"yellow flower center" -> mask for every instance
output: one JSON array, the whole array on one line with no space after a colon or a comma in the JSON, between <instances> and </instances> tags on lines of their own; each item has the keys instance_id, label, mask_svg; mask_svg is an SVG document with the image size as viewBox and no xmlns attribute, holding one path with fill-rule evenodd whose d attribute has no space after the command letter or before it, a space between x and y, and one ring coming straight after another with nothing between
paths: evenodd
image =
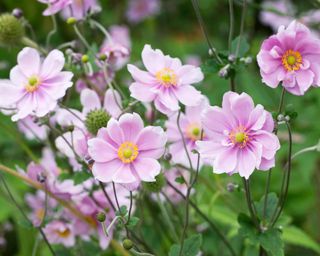
<instances>
[{"instance_id":1,"label":"yellow flower center","mask_svg":"<svg viewBox=\"0 0 320 256\"><path fill-rule=\"evenodd\" d=\"M282 63L284 67L287 71L295 71L299 70L301 65L302 65L302 57L299 51L287 50L283 56L282 57Z\"/></svg>"},{"instance_id":2,"label":"yellow flower center","mask_svg":"<svg viewBox=\"0 0 320 256\"><path fill-rule=\"evenodd\" d=\"M187 127L186 132L186 136L190 139L194 141L202 139L201 138L201 128L199 124L191 124Z\"/></svg>"},{"instance_id":3,"label":"yellow flower center","mask_svg":"<svg viewBox=\"0 0 320 256\"><path fill-rule=\"evenodd\" d=\"M33 92L37 90L40 84L40 81L38 77L36 76L31 76L28 81L28 83L25 87L25 89L29 92Z\"/></svg>"},{"instance_id":4,"label":"yellow flower center","mask_svg":"<svg viewBox=\"0 0 320 256\"><path fill-rule=\"evenodd\" d=\"M249 137L247 133L245 128L242 126L240 126L238 127L229 133L229 138L231 142L235 145L239 145L241 149L242 148L245 147L248 141L249 141Z\"/></svg>"},{"instance_id":5,"label":"yellow flower center","mask_svg":"<svg viewBox=\"0 0 320 256\"><path fill-rule=\"evenodd\" d=\"M120 160L124 163L130 163L134 161L137 157L139 153L137 145L132 143L133 142L125 142L121 144L118 150L118 156Z\"/></svg>"},{"instance_id":6,"label":"yellow flower center","mask_svg":"<svg viewBox=\"0 0 320 256\"><path fill-rule=\"evenodd\" d=\"M69 236L71 232L69 228L66 228L66 229L62 231L58 230L56 230L56 232L60 237L65 238Z\"/></svg>"},{"instance_id":7,"label":"yellow flower center","mask_svg":"<svg viewBox=\"0 0 320 256\"><path fill-rule=\"evenodd\" d=\"M166 87L175 86L177 85L177 77L173 70L168 68L163 68L163 69L157 72L156 74L156 78L162 85Z\"/></svg>"},{"instance_id":8,"label":"yellow flower center","mask_svg":"<svg viewBox=\"0 0 320 256\"><path fill-rule=\"evenodd\" d=\"M36 215L39 220L43 220L45 214L45 210L42 208L38 209L37 208L35 215L36 213Z\"/></svg>"}]
</instances>

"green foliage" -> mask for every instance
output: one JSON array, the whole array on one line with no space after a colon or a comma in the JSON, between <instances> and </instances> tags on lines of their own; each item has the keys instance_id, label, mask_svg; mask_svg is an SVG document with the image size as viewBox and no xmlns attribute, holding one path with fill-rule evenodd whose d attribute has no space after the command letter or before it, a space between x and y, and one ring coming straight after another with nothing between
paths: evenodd
<instances>
[{"instance_id":1,"label":"green foliage","mask_svg":"<svg viewBox=\"0 0 320 256\"><path fill-rule=\"evenodd\" d=\"M232 41L231 48L231 53L236 54L237 50L238 49L238 55L237 57L244 57L249 50L250 48L250 46L247 41L245 37L243 35L241 38L238 36ZM238 47L238 43L239 45L239 49ZM240 45L239 42L239 40L240 41Z\"/></svg>"},{"instance_id":2,"label":"green foliage","mask_svg":"<svg viewBox=\"0 0 320 256\"><path fill-rule=\"evenodd\" d=\"M75 185L81 184L82 183L86 181L90 178L92 178L92 176L88 171L84 170L73 173L70 173L64 172L59 175L59 179L62 180L72 179L73 180Z\"/></svg>"},{"instance_id":3,"label":"green foliage","mask_svg":"<svg viewBox=\"0 0 320 256\"><path fill-rule=\"evenodd\" d=\"M202 242L202 238L201 234L195 234L197 235L193 235L185 240L182 252L182 256L196 256L198 253L200 249ZM179 256L179 254L181 246L176 244L172 246L169 253L169 256Z\"/></svg>"},{"instance_id":4,"label":"green foliage","mask_svg":"<svg viewBox=\"0 0 320 256\"><path fill-rule=\"evenodd\" d=\"M263 196L259 202L255 204L257 212L257 214L260 220L267 220L269 223L276 209L278 202L278 198L276 194L274 193L269 193L267 197L267 202L265 212L265 217L264 214L265 196Z\"/></svg>"}]
</instances>

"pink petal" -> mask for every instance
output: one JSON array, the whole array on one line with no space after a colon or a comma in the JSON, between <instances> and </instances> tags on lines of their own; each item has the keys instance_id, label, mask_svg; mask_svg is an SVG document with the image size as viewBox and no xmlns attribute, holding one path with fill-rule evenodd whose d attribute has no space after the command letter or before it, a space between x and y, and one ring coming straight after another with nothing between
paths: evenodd
<instances>
[{"instance_id":1,"label":"pink petal","mask_svg":"<svg viewBox=\"0 0 320 256\"><path fill-rule=\"evenodd\" d=\"M220 144L222 143L219 143L211 141L196 141L196 145L202 159L203 158L214 159L215 157L223 151L225 150L225 147Z\"/></svg>"},{"instance_id":2,"label":"pink petal","mask_svg":"<svg viewBox=\"0 0 320 256\"><path fill-rule=\"evenodd\" d=\"M85 88L87 89L82 90L80 97L81 103L83 107L83 112L85 115L89 113L90 111L98 109L101 109L101 103L98 95L95 91Z\"/></svg>"},{"instance_id":3,"label":"pink petal","mask_svg":"<svg viewBox=\"0 0 320 256\"><path fill-rule=\"evenodd\" d=\"M165 146L167 139L165 134L162 128L158 127L148 126L143 129L138 136L138 137L136 142L139 150L139 155L145 157L150 157L158 159L162 156L165 150Z\"/></svg>"},{"instance_id":4,"label":"pink petal","mask_svg":"<svg viewBox=\"0 0 320 256\"><path fill-rule=\"evenodd\" d=\"M142 60L144 65L149 72L154 75L159 71L164 68L165 68L165 57L161 51L157 49L158 50L153 50L150 45L145 45L143 50L142 53Z\"/></svg>"},{"instance_id":5,"label":"pink petal","mask_svg":"<svg viewBox=\"0 0 320 256\"><path fill-rule=\"evenodd\" d=\"M234 172L237 165L238 157L238 150L234 147L230 147L226 149L225 149L215 158L214 163L214 172L217 173L230 173Z\"/></svg>"},{"instance_id":6,"label":"pink petal","mask_svg":"<svg viewBox=\"0 0 320 256\"><path fill-rule=\"evenodd\" d=\"M22 88L28 83L28 79L22 72L18 65L14 67L13 67L10 72L10 79L13 84L18 87Z\"/></svg>"},{"instance_id":7,"label":"pink petal","mask_svg":"<svg viewBox=\"0 0 320 256\"><path fill-rule=\"evenodd\" d=\"M134 168L141 180L147 182L153 182L155 181L155 177L160 173L161 167L158 161L154 159L150 158L137 158L133 163Z\"/></svg>"},{"instance_id":8,"label":"pink petal","mask_svg":"<svg viewBox=\"0 0 320 256\"><path fill-rule=\"evenodd\" d=\"M104 103L104 107L109 114L113 117L117 118L122 112L122 103L121 98L119 94L116 90L108 89L105 94Z\"/></svg>"},{"instance_id":9,"label":"pink petal","mask_svg":"<svg viewBox=\"0 0 320 256\"><path fill-rule=\"evenodd\" d=\"M184 65L178 70L177 75L179 78L179 84L182 85L188 85L200 82L203 80L204 76L200 68L190 65Z\"/></svg>"},{"instance_id":10,"label":"pink petal","mask_svg":"<svg viewBox=\"0 0 320 256\"><path fill-rule=\"evenodd\" d=\"M266 115L267 113L262 105L258 104L250 114L248 122L246 126L248 129L255 130L259 130L262 128L266 121Z\"/></svg>"},{"instance_id":11,"label":"pink petal","mask_svg":"<svg viewBox=\"0 0 320 256\"><path fill-rule=\"evenodd\" d=\"M47 93L43 90L39 89L37 91L33 93L33 96L37 99L35 99L37 106L35 110L36 116L41 117L45 116L45 115L54 110L57 105L57 101L54 99Z\"/></svg>"},{"instance_id":12,"label":"pink petal","mask_svg":"<svg viewBox=\"0 0 320 256\"><path fill-rule=\"evenodd\" d=\"M122 169L123 164L120 159L116 159L111 161L103 163L94 163L92 169L93 176L98 180L102 182L111 182L112 180L113 175L119 170Z\"/></svg>"},{"instance_id":13,"label":"pink petal","mask_svg":"<svg viewBox=\"0 0 320 256\"><path fill-rule=\"evenodd\" d=\"M26 93L25 90L17 86L12 84L9 80L0 80L0 106L6 107L10 107L18 101L23 98Z\"/></svg>"},{"instance_id":14,"label":"pink petal","mask_svg":"<svg viewBox=\"0 0 320 256\"><path fill-rule=\"evenodd\" d=\"M132 76L134 80L140 83L145 84L153 84L157 82L155 78L156 77L151 76L148 72L140 70L140 69L133 65L129 64L127 66L128 70Z\"/></svg>"},{"instance_id":15,"label":"pink petal","mask_svg":"<svg viewBox=\"0 0 320 256\"><path fill-rule=\"evenodd\" d=\"M256 161L257 161L254 153L246 147L241 150L239 150L238 161L237 170L239 173L239 174L241 177L245 177L245 179L249 179L250 175L252 174L254 170L256 165Z\"/></svg>"},{"instance_id":16,"label":"pink petal","mask_svg":"<svg viewBox=\"0 0 320 256\"><path fill-rule=\"evenodd\" d=\"M312 84L313 83L314 75L312 71L310 70L298 70L300 71L296 73L296 79L298 84L301 89L302 92L304 92L308 90Z\"/></svg>"},{"instance_id":17,"label":"pink petal","mask_svg":"<svg viewBox=\"0 0 320 256\"><path fill-rule=\"evenodd\" d=\"M51 95L51 97L57 100L65 96L66 92L67 89L71 87L73 83L72 82L71 80L73 76L72 72L71 72L63 71L65 72L61 72L57 75L49 79L45 80L41 83L41 89L44 89L47 93Z\"/></svg>"},{"instance_id":18,"label":"pink petal","mask_svg":"<svg viewBox=\"0 0 320 256\"><path fill-rule=\"evenodd\" d=\"M180 102L185 105L190 106L194 106L199 105L203 97L202 94L193 87L189 85L185 85L183 86L178 86L178 87L175 91L174 89L174 93Z\"/></svg>"},{"instance_id":19,"label":"pink petal","mask_svg":"<svg viewBox=\"0 0 320 256\"><path fill-rule=\"evenodd\" d=\"M253 109L254 108L254 104L252 99L249 95L245 93L241 93L238 97L234 98L231 103L231 108L234 115L238 121L239 123L239 125L243 125L244 127L246 125L248 121L249 115Z\"/></svg>"},{"instance_id":20,"label":"pink petal","mask_svg":"<svg viewBox=\"0 0 320 256\"><path fill-rule=\"evenodd\" d=\"M148 85L143 84L139 83L132 83L129 88L129 89L131 93L131 97L141 101L144 102L150 102L154 100L156 96L156 90Z\"/></svg>"},{"instance_id":21,"label":"pink petal","mask_svg":"<svg viewBox=\"0 0 320 256\"><path fill-rule=\"evenodd\" d=\"M131 114L127 113L123 115L122 115L119 120L119 126L120 126L122 130L126 141L132 142L136 142L136 139L138 135L143 128L144 126L143 121L139 115L135 113Z\"/></svg>"},{"instance_id":22,"label":"pink petal","mask_svg":"<svg viewBox=\"0 0 320 256\"><path fill-rule=\"evenodd\" d=\"M107 162L112 160L118 157L116 149L105 141L98 138L95 138L88 141L88 147L89 145L88 151L91 157L97 162Z\"/></svg>"},{"instance_id":23,"label":"pink petal","mask_svg":"<svg viewBox=\"0 0 320 256\"><path fill-rule=\"evenodd\" d=\"M167 89L164 89L160 92L159 93L157 99L167 108L171 111L176 111L180 109L178 101L175 96L173 92L170 88L165 88Z\"/></svg>"},{"instance_id":24,"label":"pink petal","mask_svg":"<svg viewBox=\"0 0 320 256\"><path fill-rule=\"evenodd\" d=\"M64 56L62 52L58 50L52 50L44 60L41 68L40 75L42 79L47 79L48 77L52 77L57 75L63 68L65 61L65 60Z\"/></svg>"},{"instance_id":25,"label":"pink petal","mask_svg":"<svg viewBox=\"0 0 320 256\"><path fill-rule=\"evenodd\" d=\"M117 147L119 147L125 140L124 134L119 124L115 119L111 118L108 123L107 126L108 138L115 144L109 143ZM100 130L104 131L104 128L100 129L98 133L99 138L102 134L103 136L103 132L100 133L99 134Z\"/></svg>"},{"instance_id":26,"label":"pink petal","mask_svg":"<svg viewBox=\"0 0 320 256\"><path fill-rule=\"evenodd\" d=\"M131 165L129 164L123 164L121 168L120 167L114 175L113 174L112 180L116 183L125 183L123 184L131 183L135 182L137 179L133 174L131 169Z\"/></svg>"},{"instance_id":27,"label":"pink petal","mask_svg":"<svg viewBox=\"0 0 320 256\"><path fill-rule=\"evenodd\" d=\"M20 69L26 77L30 77L34 75L38 75L39 74L40 66L40 56L38 52L34 49L29 47L25 47L22 51L19 52L17 62L18 60L18 65Z\"/></svg>"},{"instance_id":28,"label":"pink petal","mask_svg":"<svg viewBox=\"0 0 320 256\"><path fill-rule=\"evenodd\" d=\"M24 118L33 112L36 108L37 107L34 95L30 93L27 93L22 99L21 98L17 104L17 107L18 111L16 114L12 116L12 121L16 121Z\"/></svg>"}]
</instances>

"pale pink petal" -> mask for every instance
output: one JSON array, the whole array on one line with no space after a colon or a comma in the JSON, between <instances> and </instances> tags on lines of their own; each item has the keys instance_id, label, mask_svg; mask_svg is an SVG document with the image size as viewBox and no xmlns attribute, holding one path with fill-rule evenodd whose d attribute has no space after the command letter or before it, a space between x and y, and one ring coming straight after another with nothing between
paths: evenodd
<instances>
[{"instance_id":1,"label":"pale pink petal","mask_svg":"<svg viewBox=\"0 0 320 256\"><path fill-rule=\"evenodd\" d=\"M25 47L22 51L19 52L17 60L18 61L18 65L20 69L26 77L30 77L34 75L38 75L40 70L40 56L38 52L34 49L29 47Z\"/></svg>"},{"instance_id":2,"label":"pale pink petal","mask_svg":"<svg viewBox=\"0 0 320 256\"><path fill-rule=\"evenodd\" d=\"M241 150L239 150L238 158L238 162L237 171L238 171L240 176L243 177L245 177L245 179L249 179L250 176L253 172L255 168L256 164L256 158L254 153L246 147Z\"/></svg>"},{"instance_id":3,"label":"pale pink petal","mask_svg":"<svg viewBox=\"0 0 320 256\"><path fill-rule=\"evenodd\" d=\"M93 160L94 160L97 162L107 162L112 160L118 157L116 149L105 141L98 138L94 138L88 141L88 147L89 145L88 151Z\"/></svg>"},{"instance_id":4,"label":"pale pink petal","mask_svg":"<svg viewBox=\"0 0 320 256\"><path fill-rule=\"evenodd\" d=\"M5 107L10 107L18 101L23 98L26 93L24 89L21 88L12 84L9 80L0 80L0 106Z\"/></svg>"},{"instance_id":5,"label":"pale pink petal","mask_svg":"<svg viewBox=\"0 0 320 256\"><path fill-rule=\"evenodd\" d=\"M233 147L230 147L226 149L217 156L214 161L214 172L217 173L229 173L234 172L237 165L238 157L238 151L237 149Z\"/></svg>"},{"instance_id":6,"label":"pale pink petal","mask_svg":"<svg viewBox=\"0 0 320 256\"><path fill-rule=\"evenodd\" d=\"M123 115L122 115L119 120L119 125L123 132L125 140L131 142L136 142L137 138L138 135L143 128L144 126L143 121L139 115L135 113L131 114L127 113Z\"/></svg>"},{"instance_id":7,"label":"pale pink petal","mask_svg":"<svg viewBox=\"0 0 320 256\"><path fill-rule=\"evenodd\" d=\"M100 109L101 109L101 103L98 95L95 91L85 88L87 89L82 90L80 97L81 103L83 107L83 113L86 115L88 113L93 110Z\"/></svg>"},{"instance_id":8,"label":"pale pink petal","mask_svg":"<svg viewBox=\"0 0 320 256\"><path fill-rule=\"evenodd\" d=\"M127 65L128 70L132 76L134 80L140 83L145 84L153 84L157 82L155 78L147 72L141 70L135 66L130 64Z\"/></svg>"},{"instance_id":9,"label":"pale pink petal","mask_svg":"<svg viewBox=\"0 0 320 256\"><path fill-rule=\"evenodd\" d=\"M243 125L244 127L246 125L248 121L249 115L253 109L254 108L254 104L252 99L249 95L245 93L241 93L238 97L234 98L231 102L231 109L234 115L237 119L239 123L239 125Z\"/></svg>"},{"instance_id":10,"label":"pale pink petal","mask_svg":"<svg viewBox=\"0 0 320 256\"><path fill-rule=\"evenodd\" d=\"M131 93L131 97L141 101L144 102L150 102L154 100L156 96L157 90L155 90L155 88L148 86L150 85L145 85L140 83L136 83L136 82L130 85L129 89Z\"/></svg>"},{"instance_id":11,"label":"pale pink petal","mask_svg":"<svg viewBox=\"0 0 320 256\"><path fill-rule=\"evenodd\" d=\"M160 173L161 167L158 161L154 159L150 158L137 158L133 163L134 168L136 172L142 181L149 182L153 182L155 181L155 177Z\"/></svg>"},{"instance_id":12,"label":"pale pink petal","mask_svg":"<svg viewBox=\"0 0 320 256\"><path fill-rule=\"evenodd\" d=\"M131 165L129 164L123 164L117 171L113 176L112 178L113 182L118 183L125 183L123 184L131 183L135 182L137 179L133 174L131 169Z\"/></svg>"},{"instance_id":13,"label":"pale pink petal","mask_svg":"<svg viewBox=\"0 0 320 256\"><path fill-rule=\"evenodd\" d=\"M10 72L10 81L16 86L22 88L26 85L28 84L28 79L23 73L19 67L20 66L16 66L12 68Z\"/></svg>"},{"instance_id":14,"label":"pale pink petal","mask_svg":"<svg viewBox=\"0 0 320 256\"><path fill-rule=\"evenodd\" d=\"M103 163L94 163L92 169L93 176L98 180L102 182L111 182L112 180L113 175L121 168L122 168L123 164L119 159L116 159L111 161Z\"/></svg>"},{"instance_id":15,"label":"pale pink petal","mask_svg":"<svg viewBox=\"0 0 320 256\"><path fill-rule=\"evenodd\" d=\"M144 65L149 72L153 75L157 74L156 73L164 68L165 68L165 57L161 51L157 49L158 50L153 50L150 45L145 45L143 50L142 53L142 60Z\"/></svg>"},{"instance_id":16,"label":"pale pink petal","mask_svg":"<svg viewBox=\"0 0 320 256\"><path fill-rule=\"evenodd\" d=\"M16 121L20 119L22 119L28 116L29 115L36 109L37 105L36 105L37 103L33 94L27 93L22 99L21 98L17 104L17 106L18 112L14 115L12 117L12 121Z\"/></svg>"},{"instance_id":17,"label":"pale pink petal","mask_svg":"<svg viewBox=\"0 0 320 256\"><path fill-rule=\"evenodd\" d=\"M44 79L50 78L56 76L63 68L65 61L65 60L64 56L62 52L58 50L52 50L44 60L41 68L40 75L41 78Z\"/></svg>"},{"instance_id":18,"label":"pale pink petal","mask_svg":"<svg viewBox=\"0 0 320 256\"><path fill-rule=\"evenodd\" d=\"M113 141L115 147L120 146L124 141L125 143L125 139L123 131L120 127L119 123L115 119L111 118L108 123L107 126L108 137ZM104 133L99 133L100 132L100 130L104 131L104 128L101 129L99 130L98 134L99 138L100 136L99 134L104 135L102 134Z\"/></svg>"},{"instance_id":19,"label":"pale pink petal","mask_svg":"<svg viewBox=\"0 0 320 256\"><path fill-rule=\"evenodd\" d=\"M122 101L120 95L117 91L112 89L108 89L105 94L104 101L104 107L109 114L113 117L117 118L122 112Z\"/></svg>"},{"instance_id":20,"label":"pale pink petal","mask_svg":"<svg viewBox=\"0 0 320 256\"><path fill-rule=\"evenodd\" d=\"M200 68L190 65L184 65L178 70L177 75L179 78L179 84L182 85L188 85L201 82L203 80L204 76Z\"/></svg>"},{"instance_id":21,"label":"pale pink petal","mask_svg":"<svg viewBox=\"0 0 320 256\"><path fill-rule=\"evenodd\" d=\"M183 85L185 86L180 86L176 88L177 89L173 91L176 96L181 103L188 106L195 106L200 104L203 98L202 94L193 87L189 85Z\"/></svg>"}]
</instances>

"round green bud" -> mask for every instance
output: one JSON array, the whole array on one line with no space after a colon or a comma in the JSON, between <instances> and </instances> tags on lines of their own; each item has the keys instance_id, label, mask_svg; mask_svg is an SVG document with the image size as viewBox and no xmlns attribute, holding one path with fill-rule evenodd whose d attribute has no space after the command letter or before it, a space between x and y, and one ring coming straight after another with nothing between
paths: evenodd
<instances>
[{"instance_id":1,"label":"round green bud","mask_svg":"<svg viewBox=\"0 0 320 256\"><path fill-rule=\"evenodd\" d=\"M155 179L157 180L153 182L143 182L143 188L148 191L151 192L156 193L160 192L163 187L165 186L166 182L164 175L161 172Z\"/></svg>"},{"instance_id":2,"label":"round green bud","mask_svg":"<svg viewBox=\"0 0 320 256\"><path fill-rule=\"evenodd\" d=\"M124 239L122 244L124 248L124 249L128 250L132 249L134 244L133 243L130 239Z\"/></svg>"},{"instance_id":3,"label":"round green bud","mask_svg":"<svg viewBox=\"0 0 320 256\"><path fill-rule=\"evenodd\" d=\"M107 55L102 53L102 54L99 55L99 60L104 61L107 59Z\"/></svg>"},{"instance_id":4,"label":"round green bud","mask_svg":"<svg viewBox=\"0 0 320 256\"><path fill-rule=\"evenodd\" d=\"M72 17L69 17L66 22L67 22L68 25L72 25L76 24L77 21L76 18Z\"/></svg>"},{"instance_id":5,"label":"round green bud","mask_svg":"<svg viewBox=\"0 0 320 256\"><path fill-rule=\"evenodd\" d=\"M110 118L106 111L103 109L95 109L97 110L93 110L87 114L85 121L85 124L87 129L91 134L96 135L99 129L103 127L106 127L108 122Z\"/></svg>"},{"instance_id":6,"label":"round green bud","mask_svg":"<svg viewBox=\"0 0 320 256\"><path fill-rule=\"evenodd\" d=\"M82 55L81 60L83 63L87 63L89 60L89 56L87 55Z\"/></svg>"},{"instance_id":7,"label":"round green bud","mask_svg":"<svg viewBox=\"0 0 320 256\"><path fill-rule=\"evenodd\" d=\"M102 222L104 222L106 220L106 216L105 213L101 212L98 212L96 216L97 221Z\"/></svg>"},{"instance_id":8,"label":"round green bud","mask_svg":"<svg viewBox=\"0 0 320 256\"><path fill-rule=\"evenodd\" d=\"M18 45L21 41L25 33L24 27L23 26L20 20L19 20L11 14L3 14L1 15L0 16L0 45L7 46L11 46Z\"/></svg>"}]
</instances>

